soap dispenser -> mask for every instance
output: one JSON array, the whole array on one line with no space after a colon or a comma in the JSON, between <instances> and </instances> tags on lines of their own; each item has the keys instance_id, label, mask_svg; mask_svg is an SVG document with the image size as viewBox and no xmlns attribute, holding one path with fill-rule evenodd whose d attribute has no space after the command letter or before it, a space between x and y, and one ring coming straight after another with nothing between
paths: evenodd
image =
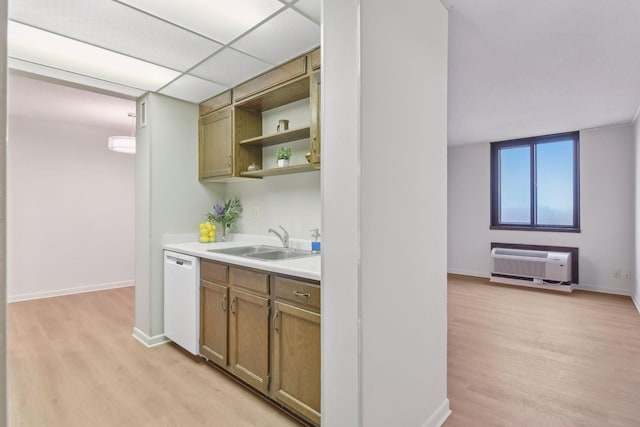
<instances>
[{"instance_id":1,"label":"soap dispenser","mask_svg":"<svg viewBox=\"0 0 640 427\"><path fill-rule=\"evenodd\" d=\"M320 229L316 228L315 229L311 229L312 233L312 236L315 240L311 242L311 252L316 254L321 252L321 243L318 239L320 236L319 230Z\"/></svg>"}]
</instances>

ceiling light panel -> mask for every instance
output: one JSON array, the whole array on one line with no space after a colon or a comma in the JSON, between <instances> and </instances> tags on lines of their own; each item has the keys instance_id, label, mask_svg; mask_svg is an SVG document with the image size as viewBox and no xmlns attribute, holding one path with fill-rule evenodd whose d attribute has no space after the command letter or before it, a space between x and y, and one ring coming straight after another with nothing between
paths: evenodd
<instances>
[{"instance_id":1,"label":"ceiling light panel","mask_svg":"<svg viewBox=\"0 0 640 427\"><path fill-rule=\"evenodd\" d=\"M209 80L224 84L230 87L232 87L272 68L276 64L270 64L245 54L229 48L225 48L197 67L190 71L190 74Z\"/></svg>"},{"instance_id":2,"label":"ceiling light panel","mask_svg":"<svg viewBox=\"0 0 640 427\"><path fill-rule=\"evenodd\" d=\"M144 90L157 90L178 76L178 72L104 49L10 21L8 27L8 56L13 58L64 70L91 77Z\"/></svg>"},{"instance_id":3,"label":"ceiling light panel","mask_svg":"<svg viewBox=\"0 0 640 427\"><path fill-rule=\"evenodd\" d=\"M22 71L28 73L66 82L74 83L81 86L99 89L110 92L136 98L141 96L145 91L96 79L89 77L28 62L23 61L13 58L8 58L8 68L14 70Z\"/></svg>"},{"instance_id":4,"label":"ceiling light panel","mask_svg":"<svg viewBox=\"0 0 640 427\"><path fill-rule=\"evenodd\" d=\"M180 26L198 33L224 44L230 42L274 13L281 8L286 6L276 0L192 0L170 1L144 0L121 0L121 3L126 4L157 17L175 23Z\"/></svg>"},{"instance_id":5,"label":"ceiling light panel","mask_svg":"<svg viewBox=\"0 0 640 427\"><path fill-rule=\"evenodd\" d=\"M312 19L317 23L321 23L321 5L320 0L299 0L294 6L296 9L302 12Z\"/></svg>"},{"instance_id":6,"label":"ceiling light panel","mask_svg":"<svg viewBox=\"0 0 640 427\"><path fill-rule=\"evenodd\" d=\"M216 95L228 89L228 87L220 85L195 77L188 75L184 75L179 78L161 90L160 89L159 93L190 102L199 103Z\"/></svg>"},{"instance_id":7,"label":"ceiling light panel","mask_svg":"<svg viewBox=\"0 0 640 427\"><path fill-rule=\"evenodd\" d=\"M320 45L320 26L293 10L289 9L270 20L232 44L232 47L274 64L279 64Z\"/></svg>"},{"instance_id":8,"label":"ceiling light panel","mask_svg":"<svg viewBox=\"0 0 640 427\"><path fill-rule=\"evenodd\" d=\"M47 0L21 0L12 2L10 10L10 19L35 27L121 53L176 70L185 71L222 47L217 43L198 35L180 28L114 1L58 0L54 2Z\"/></svg>"}]
</instances>

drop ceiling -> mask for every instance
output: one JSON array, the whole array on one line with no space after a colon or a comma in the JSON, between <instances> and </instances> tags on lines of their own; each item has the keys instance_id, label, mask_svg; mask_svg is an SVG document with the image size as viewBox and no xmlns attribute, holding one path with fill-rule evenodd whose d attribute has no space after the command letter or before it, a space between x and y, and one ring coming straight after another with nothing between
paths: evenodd
<instances>
[{"instance_id":1,"label":"drop ceiling","mask_svg":"<svg viewBox=\"0 0 640 427\"><path fill-rule=\"evenodd\" d=\"M23 74L36 75L134 99L148 90L192 102L198 103L319 45L320 41L320 0L192 0L170 1L146 0L9 0L9 67ZM449 9L448 135L450 145L482 142L562 132L631 122L637 114L640 98L640 0L563 0L542 2L527 0L441 0ZM419 41L410 47L419 54ZM122 113L124 126L129 119Z\"/></svg>"},{"instance_id":2,"label":"drop ceiling","mask_svg":"<svg viewBox=\"0 0 640 427\"><path fill-rule=\"evenodd\" d=\"M145 0L11 0L9 10L8 41L8 62L10 69L73 83L132 98L138 97L148 90L191 102L198 103L296 56L320 45L320 0L191 0L169 1Z\"/></svg>"}]
</instances>

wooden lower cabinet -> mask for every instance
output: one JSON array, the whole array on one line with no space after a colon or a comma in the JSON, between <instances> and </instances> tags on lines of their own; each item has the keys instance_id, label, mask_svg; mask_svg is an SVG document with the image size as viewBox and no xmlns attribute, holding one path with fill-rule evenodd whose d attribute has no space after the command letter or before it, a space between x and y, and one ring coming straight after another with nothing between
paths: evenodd
<instances>
[{"instance_id":1,"label":"wooden lower cabinet","mask_svg":"<svg viewBox=\"0 0 640 427\"><path fill-rule=\"evenodd\" d=\"M208 260L201 260L201 324L200 347L201 354L253 388L293 411L314 424L320 425L321 358L320 315L320 282L316 282Z\"/></svg>"},{"instance_id":2,"label":"wooden lower cabinet","mask_svg":"<svg viewBox=\"0 0 640 427\"><path fill-rule=\"evenodd\" d=\"M269 386L269 317L270 311L269 298L256 295L237 289L231 289L230 294L231 299L229 321L229 368L232 373L250 385L263 392L268 394Z\"/></svg>"},{"instance_id":3,"label":"wooden lower cabinet","mask_svg":"<svg viewBox=\"0 0 640 427\"><path fill-rule=\"evenodd\" d=\"M272 396L316 424L320 424L320 393L321 389L320 366L320 314L276 300L273 324L272 361L272 373L273 377Z\"/></svg>"},{"instance_id":4,"label":"wooden lower cabinet","mask_svg":"<svg viewBox=\"0 0 640 427\"><path fill-rule=\"evenodd\" d=\"M201 304L200 349L201 353L213 362L222 367L227 367L227 359L228 319L227 315L228 305L228 297L229 287L203 280L201 282Z\"/></svg>"}]
</instances>

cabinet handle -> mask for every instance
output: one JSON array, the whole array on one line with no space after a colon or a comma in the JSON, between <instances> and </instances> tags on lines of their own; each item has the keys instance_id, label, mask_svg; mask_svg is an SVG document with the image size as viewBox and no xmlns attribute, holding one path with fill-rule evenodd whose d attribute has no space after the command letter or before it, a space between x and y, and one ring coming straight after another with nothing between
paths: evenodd
<instances>
[{"instance_id":1,"label":"cabinet handle","mask_svg":"<svg viewBox=\"0 0 640 427\"><path fill-rule=\"evenodd\" d=\"M272 321L273 325L273 328L276 333L279 333L279 329L277 328L277 324L276 319L277 319L279 315L279 311L276 311L276 312L273 317Z\"/></svg>"},{"instance_id":2,"label":"cabinet handle","mask_svg":"<svg viewBox=\"0 0 640 427\"><path fill-rule=\"evenodd\" d=\"M235 315L236 313L235 309L234 309L236 301L236 297L234 297L231 302L230 308L231 312L231 313Z\"/></svg>"},{"instance_id":3,"label":"cabinet handle","mask_svg":"<svg viewBox=\"0 0 640 427\"><path fill-rule=\"evenodd\" d=\"M314 134L313 139L313 141L311 145L313 153L317 153L317 144L316 139L317 141L317 135Z\"/></svg>"},{"instance_id":4,"label":"cabinet handle","mask_svg":"<svg viewBox=\"0 0 640 427\"><path fill-rule=\"evenodd\" d=\"M231 154L228 158L228 166L231 167L232 163L232 158Z\"/></svg>"},{"instance_id":5,"label":"cabinet handle","mask_svg":"<svg viewBox=\"0 0 640 427\"><path fill-rule=\"evenodd\" d=\"M293 293L295 296L309 298L311 297L311 295L310 293L306 293L298 290L294 290Z\"/></svg>"},{"instance_id":6,"label":"cabinet handle","mask_svg":"<svg viewBox=\"0 0 640 427\"><path fill-rule=\"evenodd\" d=\"M223 298L221 302L221 306L224 313L225 312L227 311L226 303L227 299L227 294L223 295Z\"/></svg>"}]
</instances>

